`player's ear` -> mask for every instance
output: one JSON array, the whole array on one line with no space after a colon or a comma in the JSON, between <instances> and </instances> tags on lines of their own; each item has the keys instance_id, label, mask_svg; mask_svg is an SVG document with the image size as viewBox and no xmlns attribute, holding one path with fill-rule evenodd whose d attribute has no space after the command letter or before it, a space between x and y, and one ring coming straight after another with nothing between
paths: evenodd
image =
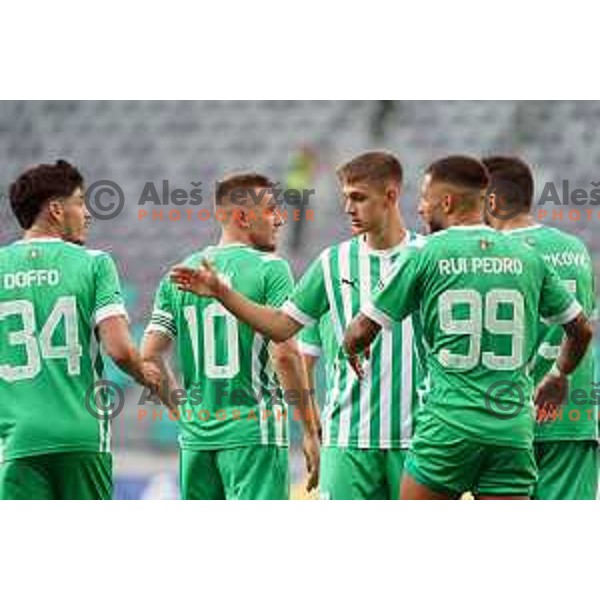
<instances>
[{"instance_id":1,"label":"player's ear","mask_svg":"<svg viewBox=\"0 0 600 600\"><path fill-rule=\"evenodd\" d=\"M495 193L490 193L487 198L488 207L489 211L492 215L495 214L497 209L497 205Z\"/></svg>"},{"instance_id":2,"label":"player's ear","mask_svg":"<svg viewBox=\"0 0 600 600\"><path fill-rule=\"evenodd\" d=\"M395 186L391 186L387 188L386 193L386 198L390 204L394 205L397 203L399 196L399 188Z\"/></svg>"},{"instance_id":3,"label":"player's ear","mask_svg":"<svg viewBox=\"0 0 600 600\"><path fill-rule=\"evenodd\" d=\"M64 205L59 199L53 199L48 202L47 208L50 219L58 222L62 222L64 213Z\"/></svg>"},{"instance_id":4,"label":"player's ear","mask_svg":"<svg viewBox=\"0 0 600 600\"><path fill-rule=\"evenodd\" d=\"M454 209L455 199L452 195L448 194L443 196L441 203L442 211L446 214L452 213Z\"/></svg>"}]
</instances>

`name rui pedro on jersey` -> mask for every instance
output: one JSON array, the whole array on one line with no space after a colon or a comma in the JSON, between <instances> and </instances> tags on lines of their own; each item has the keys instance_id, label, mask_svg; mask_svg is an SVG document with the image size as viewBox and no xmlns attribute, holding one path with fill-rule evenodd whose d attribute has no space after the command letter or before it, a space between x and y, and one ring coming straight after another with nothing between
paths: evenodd
<instances>
[{"instance_id":1,"label":"name rui pedro on jersey","mask_svg":"<svg viewBox=\"0 0 600 600\"><path fill-rule=\"evenodd\" d=\"M12 273L5 273L2 278L2 287L8 290L40 286L57 286L60 282L60 274L58 270L54 269L33 269L25 271L19 271Z\"/></svg>"},{"instance_id":2,"label":"name rui pedro on jersey","mask_svg":"<svg viewBox=\"0 0 600 600\"><path fill-rule=\"evenodd\" d=\"M523 264L521 260L517 258L503 257L460 257L456 258L443 259L438 261L438 270L441 275L458 275L470 273L475 274L504 274L519 275L523 273Z\"/></svg>"}]
</instances>

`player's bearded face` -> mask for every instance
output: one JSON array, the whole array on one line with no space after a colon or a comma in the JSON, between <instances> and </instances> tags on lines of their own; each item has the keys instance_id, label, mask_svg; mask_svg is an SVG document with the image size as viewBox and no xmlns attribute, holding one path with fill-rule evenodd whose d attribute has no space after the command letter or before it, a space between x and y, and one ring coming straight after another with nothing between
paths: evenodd
<instances>
[{"instance_id":1,"label":"player's bearded face","mask_svg":"<svg viewBox=\"0 0 600 600\"><path fill-rule=\"evenodd\" d=\"M67 241L81 245L85 244L89 227L91 223L91 216L85 204L85 197L84 192L81 188L77 188L72 195L66 198L62 202L62 213L60 217L62 233L62 237Z\"/></svg>"},{"instance_id":2,"label":"player's bearded face","mask_svg":"<svg viewBox=\"0 0 600 600\"><path fill-rule=\"evenodd\" d=\"M421 187L421 196L418 208L418 213L425 225L428 233L434 233L446 228L446 222L444 213L442 209L442 203L440 195L436 193L435 187L431 182L430 176L426 174Z\"/></svg>"},{"instance_id":3,"label":"player's bearded face","mask_svg":"<svg viewBox=\"0 0 600 600\"><path fill-rule=\"evenodd\" d=\"M350 221L351 230L353 235L359 235L382 228L388 219L391 204L388 200L387 195L388 190L384 187L379 187L362 183L349 184L343 183L342 190L344 202L344 210Z\"/></svg>"},{"instance_id":4,"label":"player's bearded face","mask_svg":"<svg viewBox=\"0 0 600 600\"><path fill-rule=\"evenodd\" d=\"M284 223L280 212L272 194L265 193L259 205L259 210L253 211L253 215L249 222L249 231L250 241L253 246L264 251L271 252L276 251L279 229Z\"/></svg>"}]
</instances>

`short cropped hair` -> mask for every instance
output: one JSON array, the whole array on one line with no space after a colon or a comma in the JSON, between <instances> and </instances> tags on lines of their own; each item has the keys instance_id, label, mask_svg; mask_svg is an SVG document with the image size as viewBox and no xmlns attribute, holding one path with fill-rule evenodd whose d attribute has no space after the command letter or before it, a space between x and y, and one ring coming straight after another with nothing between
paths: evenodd
<instances>
[{"instance_id":1,"label":"short cropped hair","mask_svg":"<svg viewBox=\"0 0 600 600\"><path fill-rule=\"evenodd\" d=\"M271 188L275 186L270 178L262 174L254 172L244 172L231 174L216 182L215 196L216 202L218 205L235 190L240 190L244 191L259 187L262 188Z\"/></svg>"},{"instance_id":2,"label":"short cropped hair","mask_svg":"<svg viewBox=\"0 0 600 600\"><path fill-rule=\"evenodd\" d=\"M486 167L478 160L470 156L456 155L452 155L436 161L429 166L426 172L431 176L431 182L437 182L444 183L472 190L483 190L487 188L489 184L489 176Z\"/></svg>"},{"instance_id":3,"label":"short cropped hair","mask_svg":"<svg viewBox=\"0 0 600 600\"><path fill-rule=\"evenodd\" d=\"M77 168L65 160L58 160L53 164L39 164L25 171L10 185L9 193L11 208L21 227L25 230L31 228L45 204L52 199L70 197L78 187L83 187L84 178Z\"/></svg>"},{"instance_id":4,"label":"short cropped hair","mask_svg":"<svg viewBox=\"0 0 600 600\"><path fill-rule=\"evenodd\" d=\"M533 203L534 183L532 172L528 164L518 157L502 156L490 156L481 160L490 174L489 193L493 193L502 198L503 206L510 210L518 209L522 212L530 212Z\"/></svg>"},{"instance_id":5,"label":"short cropped hair","mask_svg":"<svg viewBox=\"0 0 600 600\"><path fill-rule=\"evenodd\" d=\"M372 151L366 153L360 154L338 168L336 172L338 179L342 182L349 184L362 182L367 183L375 183L380 185L384 185L391 182L401 185L403 180L403 169L401 163L393 154L383 151Z\"/></svg>"}]
</instances>

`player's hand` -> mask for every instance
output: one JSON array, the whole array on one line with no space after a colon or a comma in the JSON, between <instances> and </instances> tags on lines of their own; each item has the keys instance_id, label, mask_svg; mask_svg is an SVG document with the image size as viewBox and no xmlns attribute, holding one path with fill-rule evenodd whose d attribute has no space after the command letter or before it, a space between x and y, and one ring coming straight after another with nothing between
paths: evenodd
<instances>
[{"instance_id":1,"label":"player's hand","mask_svg":"<svg viewBox=\"0 0 600 600\"><path fill-rule=\"evenodd\" d=\"M558 407L562 404L566 395L568 387L568 379L565 374L547 374L535 390L534 402L537 410L536 419L540 422L556 419Z\"/></svg>"},{"instance_id":2,"label":"player's hand","mask_svg":"<svg viewBox=\"0 0 600 600\"><path fill-rule=\"evenodd\" d=\"M361 355L357 354L346 354L346 357L351 367L356 374L359 380L364 379L365 375L365 369ZM369 347L366 347L363 352L364 359L367 361L370 359L370 351Z\"/></svg>"},{"instance_id":3,"label":"player's hand","mask_svg":"<svg viewBox=\"0 0 600 600\"><path fill-rule=\"evenodd\" d=\"M219 276L217 272L207 259L203 259L201 266L197 269L182 265L178 265L173 268L170 275L171 281L176 284L180 290L190 292L200 296L217 297L222 293L226 286Z\"/></svg>"},{"instance_id":4,"label":"player's hand","mask_svg":"<svg viewBox=\"0 0 600 600\"><path fill-rule=\"evenodd\" d=\"M158 393L163 379L163 376L161 370L157 364L151 361L145 360L142 363L142 372L146 386L150 389L152 393Z\"/></svg>"},{"instance_id":5,"label":"player's hand","mask_svg":"<svg viewBox=\"0 0 600 600\"><path fill-rule=\"evenodd\" d=\"M317 488L319 480L320 464L320 445L318 437L316 433L305 433L303 440L303 450L308 476L306 484L306 491L309 492Z\"/></svg>"},{"instance_id":6,"label":"player's hand","mask_svg":"<svg viewBox=\"0 0 600 600\"><path fill-rule=\"evenodd\" d=\"M556 420L558 414L558 410L556 406L548 403L541 406L536 405L536 423L543 423Z\"/></svg>"}]
</instances>

